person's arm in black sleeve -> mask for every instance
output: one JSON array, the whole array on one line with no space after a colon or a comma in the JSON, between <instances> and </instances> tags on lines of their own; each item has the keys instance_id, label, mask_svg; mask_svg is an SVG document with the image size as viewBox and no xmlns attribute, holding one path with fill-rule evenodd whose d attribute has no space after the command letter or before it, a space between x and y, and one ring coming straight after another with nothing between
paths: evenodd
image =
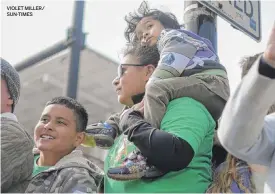
<instances>
[{"instance_id":1,"label":"person's arm in black sleeve","mask_svg":"<svg viewBox=\"0 0 275 194\"><path fill-rule=\"evenodd\" d=\"M272 79L275 79L275 68L274 68L266 62L262 56L261 57L259 62L260 62L259 68L258 70L261 75L268 77Z\"/></svg>"},{"instance_id":2,"label":"person's arm in black sleeve","mask_svg":"<svg viewBox=\"0 0 275 194\"><path fill-rule=\"evenodd\" d=\"M144 121L143 117L140 112L130 109L124 113L121 118L120 126L123 132L128 135L128 140L134 143L144 156L147 157L149 163L155 166L160 170L164 172L181 170L187 167L192 160L194 156L194 151L188 142L174 135L164 131L154 128L148 123Z\"/></svg>"}]
</instances>

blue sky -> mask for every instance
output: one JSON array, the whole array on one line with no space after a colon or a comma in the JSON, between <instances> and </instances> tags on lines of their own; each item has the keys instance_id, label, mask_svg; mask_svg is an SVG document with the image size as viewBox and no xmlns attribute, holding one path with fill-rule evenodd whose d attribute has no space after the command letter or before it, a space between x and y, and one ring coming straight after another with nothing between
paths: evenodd
<instances>
[{"instance_id":1,"label":"blue sky","mask_svg":"<svg viewBox=\"0 0 275 194\"><path fill-rule=\"evenodd\" d=\"M13 64L17 63L30 56L57 42L66 38L66 31L72 22L72 14L74 2L69 0L58 0L60 1L46 0L27 1L21 0L2 0L1 5L1 56ZM125 43L123 34L126 24L123 18L127 13L136 9L142 0L88 0L85 6L84 27L84 31L88 33L86 42L89 47L96 50L117 61L118 61L118 53ZM240 79L240 68L237 63L240 58L245 55L255 54L264 50L267 40L267 36L275 20L275 1L262 1L261 11L262 21L262 40L259 44L241 32L232 28L229 23L218 17L218 53L222 63L226 66L229 76L231 87L234 90ZM149 0L150 5L155 8L160 8L165 11L170 11L175 14L180 22L183 22L184 0ZM17 6L24 5L45 6L45 10L34 11L32 17L15 17L7 16L7 5L13 5Z\"/></svg>"}]
</instances>

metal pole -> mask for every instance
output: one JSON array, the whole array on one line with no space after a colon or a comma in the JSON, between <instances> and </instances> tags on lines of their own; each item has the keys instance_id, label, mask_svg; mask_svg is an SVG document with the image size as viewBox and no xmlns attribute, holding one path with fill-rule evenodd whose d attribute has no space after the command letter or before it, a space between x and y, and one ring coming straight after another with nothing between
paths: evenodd
<instances>
[{"instance_id":1,"label":"metal pole","mask_svg":"<svg viewBox=\"0 0 275 194\"><path fill-rule=\"evenodd\" d=\"M217 16L216 14L200 4L198 1L185 1L184 8L184 21L185 27L186 29L195 33L201 36L210 40L213 46L215 51L217 52Z\"/></svg>"},{"instance_id":2,"label":"metal pole","mask_svg":"<svg viewBox=\"0 0 275 194\"><path fill-rule=\"evenodd\" d=\"M212 44L215 51L217 52L217 15L199 3L199 1L185 1L184 8L184 20L185 28L190 31L194 32L202 37L207 38ZM220 163L224 162L227 154L227 151L222 147L218 145L214 145L212 151L213 154L212 163L214 166L218 166Z\"/></svg>"},{"instance_id":3,"label":"metal pole","mask_svg":"<svg viewBox=\"0 0 275 194\"><path fill-rule=\"evenodd\" d=\"M26 68L30 67L41 61L50 57L55 54L64 50L70 46L72 42L71 40L67 40L65 41L61 41L46 49L38 53L33 56L28 58L22 62L19 63L14 66L17 71L21 71L25 69Z\"/></svg>"},{"instance_id":4,"label":"metal pole","mask_svg":"<svg viewBox=\"0 0 275 194\"><path fill-rule=\"evenodd\" d=\"M85 1L75 1L74 13L73 20L73 25L71 29L72 37L74 41L71 48L70 59L69 71L68 76L66 92L66 96L76 99L77 95L78 79L79 64L81 51L83 49L85 40L85 36L83 32L82 31L83 21L84 9L84 5Z\"/></svg>"}]
</instances>

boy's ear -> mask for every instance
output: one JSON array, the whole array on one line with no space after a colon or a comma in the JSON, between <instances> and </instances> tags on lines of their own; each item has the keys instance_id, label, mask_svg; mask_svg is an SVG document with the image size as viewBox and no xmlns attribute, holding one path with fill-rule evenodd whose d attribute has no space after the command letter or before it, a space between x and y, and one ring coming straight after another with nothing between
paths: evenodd
<instances>
[{"instance_id":1,"label":"boy's ear","mask_svg":"<svg viewBox=\"0 0 275 194\"><path fill-rule=\"evenodd\" d=\"M77 147L82 143L83 143L85 136L85 132L78 132L76 136L75 145L75 147Z\"/></svg>"}]
</instances>

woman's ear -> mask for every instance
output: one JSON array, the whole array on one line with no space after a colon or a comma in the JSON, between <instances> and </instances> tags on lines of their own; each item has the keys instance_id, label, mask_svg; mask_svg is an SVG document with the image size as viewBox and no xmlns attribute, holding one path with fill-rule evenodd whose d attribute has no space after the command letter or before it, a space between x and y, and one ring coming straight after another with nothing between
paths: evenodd
<instances>
[{"instance_id":1,"label":"woman's ear","mask_svg":"<svg viewBox=\"0 0 275 194\"><path fill-rule=\"evenodd\" d=\"M149 79L150 78L154 71L156 67L154 65L150 64L146 66L147 68L146 77L147 75Z\"/></svg>"}]
</instances>

